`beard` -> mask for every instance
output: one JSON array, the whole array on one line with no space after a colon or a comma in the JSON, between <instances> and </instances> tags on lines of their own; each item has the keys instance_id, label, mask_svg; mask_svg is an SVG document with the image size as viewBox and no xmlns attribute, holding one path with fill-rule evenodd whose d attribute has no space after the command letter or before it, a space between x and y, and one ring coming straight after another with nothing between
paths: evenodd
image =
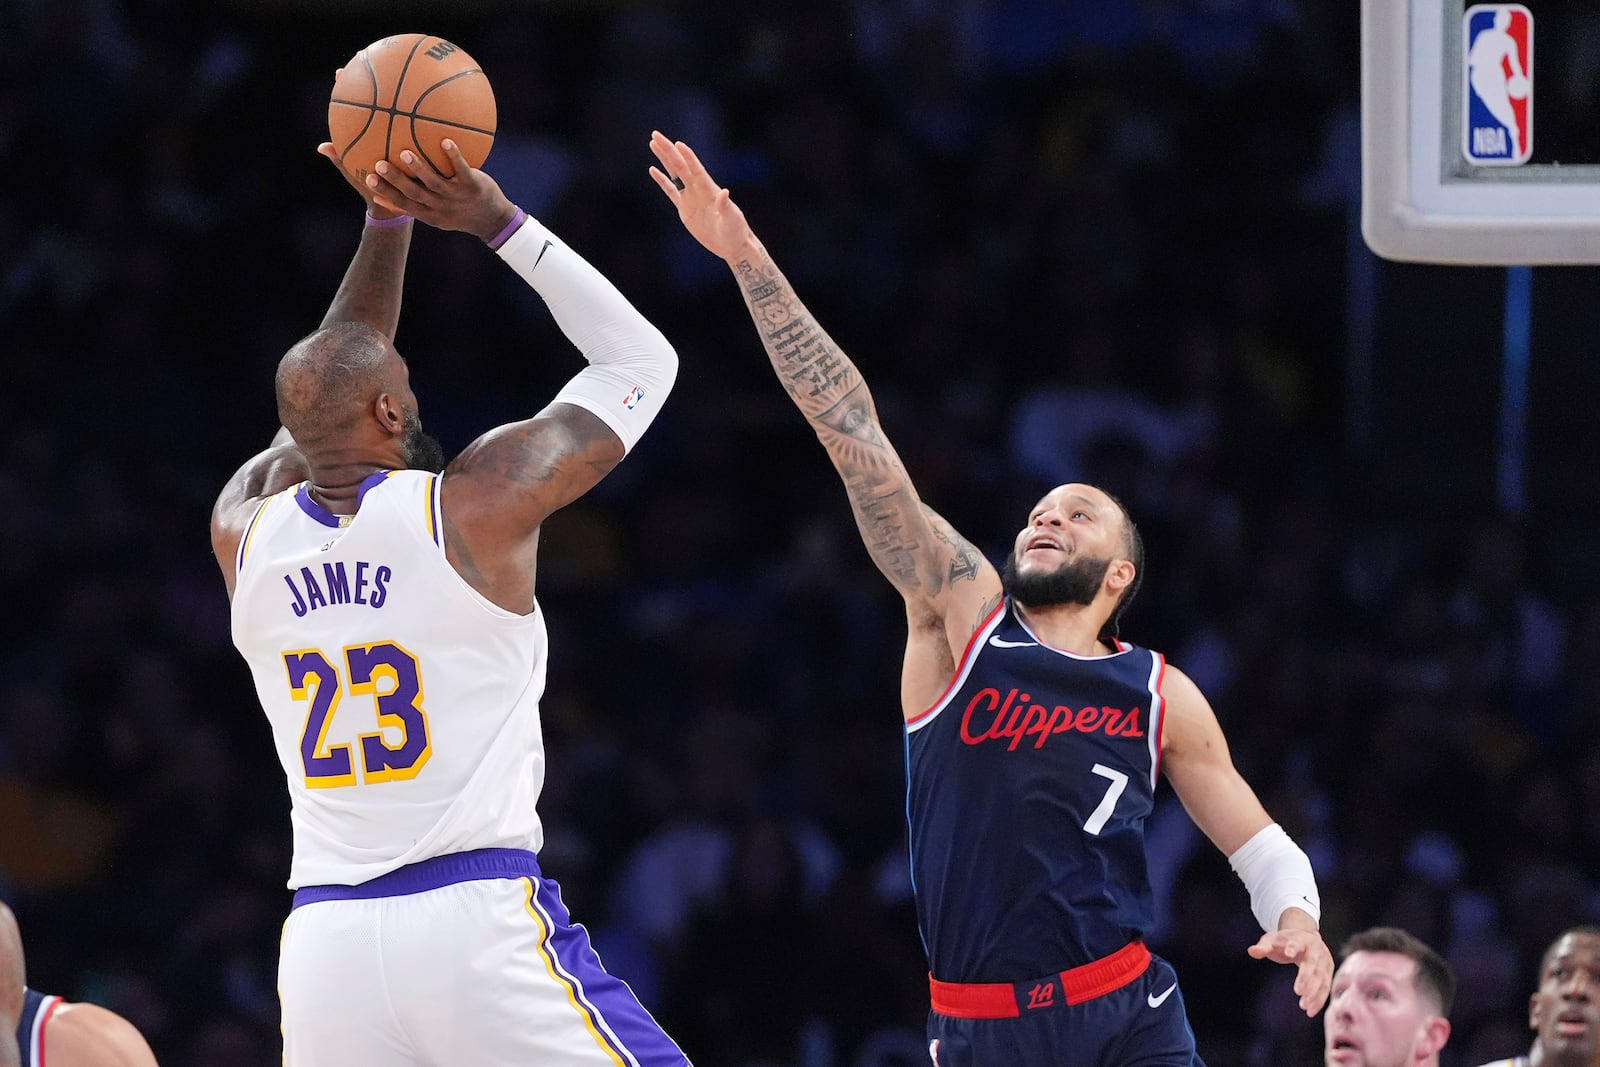
<instances>
[{"instance_id":1,"label":"beard","mask_svg":"<svg viewBox=\"0 0 1600 1067\"><path fill-rule=\"evenodd\" d=\"M447 463L443 447L439 440L423 430L418 412L408 410L405 414L404 429L401 444L408 468L436 473L441 473Z\"/></svg>"},{"instance_id":2,"label":"beard","mask_svg":"<svg viewBox=\"0 0 1600 1067\"><path fill-rule=\"evenodd\" d=\"M1014 551L1004 565L1001 577L1004 591L1016 602L1026 607L1039 608L1068 604L1091 605L1101 589L1112 560L1090 557L1075 557L1051 572L1032 571L1026 574L1019 573Z\"/></svg>"}]
</instances>

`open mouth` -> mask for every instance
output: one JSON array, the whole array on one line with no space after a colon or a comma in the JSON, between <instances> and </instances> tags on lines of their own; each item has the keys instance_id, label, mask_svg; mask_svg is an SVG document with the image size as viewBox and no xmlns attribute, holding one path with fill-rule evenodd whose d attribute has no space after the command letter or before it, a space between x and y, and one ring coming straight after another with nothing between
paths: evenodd
<instances>
[{"instance_id":1,"label":"open mouth","mask_svg":"<svg viewBox=\"0 0 1600 1067\"><path fill-rule=\"evenodd\" d=\"M1359 1047L1347 1037L1338 1036L1329 1039L1327 1046L1327 1059L1331 1062L1342 1062L1354 1057L1359 1051Z\"/></svg>"}]
</instances>

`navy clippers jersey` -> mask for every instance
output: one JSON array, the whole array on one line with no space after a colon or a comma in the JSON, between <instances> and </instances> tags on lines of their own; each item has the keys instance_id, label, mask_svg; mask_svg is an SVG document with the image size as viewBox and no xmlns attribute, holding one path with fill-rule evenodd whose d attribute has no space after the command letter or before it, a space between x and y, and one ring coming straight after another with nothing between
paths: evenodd
<instances>
[{"instance_id":1,"label":"navy clippers jersey","mask_svg":"<svg viewBox=\"0 0 1600 1067\"><path fill-rule=\"evenodd\" d=\"M1059 971L1104 957L1141 937L1153 918L1142 827L1153 806L1164 705L1160 690L1165 661L1159 654L1131 645L1104 657L1079 657L1044 647L1014 614L1009 598L972 638L949 689L932 708L907 723L908 799L912 869L919 920L933 977L950 982L1006 982Z\"/></svg>"},{"instance_id":2,"label":"navy clippers jersey","mask_svg":"<svg viewBox=\"0 0 1600 1067\"><path fill-rule=\"evenodd\" d=\"M42 994L32 989L24 988L24 1002L16 1033L16 1038L21 1054L20 1067L42 1067L44 1062L43 1049L43 1039L45 1023L61 1001L61 997Z\"/></svg>"}]
</instances>

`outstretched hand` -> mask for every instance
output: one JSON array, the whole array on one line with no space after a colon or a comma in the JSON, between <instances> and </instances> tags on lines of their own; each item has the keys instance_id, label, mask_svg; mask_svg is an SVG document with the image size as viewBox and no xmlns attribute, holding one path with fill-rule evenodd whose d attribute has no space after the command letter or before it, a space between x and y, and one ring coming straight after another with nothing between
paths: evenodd
<instances>
[{"instance_id":1,"label":"outstretched hand","mask_svg":"<svg viewBox=\"0 0 1600 1067\"><path fill-rule=\"evenodd\" d=\"M442 148L453 170L452 177L444 177L408 149L400 152L398 161L379 160L365 181L374 203L393 212L409 215L435 228L471 233L488 242L513 219L516 209L491 176L469 164L453 140L442 140Z\"/></svg>"},{"instance_id":2,"label":"outstretched hand","mask_svg":"<svg viewBox=\"0 0 1600 1067\"><path fill-rule=\"evenodd\" d=\"M1331 953L1316 930L1290 928L1269 932L1247 950L1251 957L1286 964L1293 964L1299 967L1293 990L1299 997L1299 1004L1309 1017L1316 1015L1326 1002L1331 986L1334 965Z\"/></svg>"},{"instance_id":3,"label":"outstretched hand","mask_svg":"<svg viewBox=\"0 0 1600 1067\"><path fill-rule=\"evenodd\" d=\"M671 202L677 207L679 216L688 231L707 249L725 260L732 261L745 253L754 236L740 208L732 202L729 191L717 185L693 151L685 142L670 140L658 131L651 135L650 147L665 170L652 166L649 173Z\"/></svg>"}]
</instances>

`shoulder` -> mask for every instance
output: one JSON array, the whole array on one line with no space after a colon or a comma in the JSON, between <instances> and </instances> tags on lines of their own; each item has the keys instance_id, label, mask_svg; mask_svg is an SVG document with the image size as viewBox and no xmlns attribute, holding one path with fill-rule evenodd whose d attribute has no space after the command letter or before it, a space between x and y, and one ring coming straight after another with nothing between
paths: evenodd
<instances>
[{"instance_id":1,"label":"shoulder","mask_svg":"<svg viewBox=\"0 0 1600 1067\"><path fill-rule=\"evenodd\" d=\"M44 1037L49 1062L56 1067L157 1067L154 1055L141 1033L126 1018L98 1005L80 1002L61 1002L51 1016Z\"/></svg>"},{"instance_id":2,"label":"shoulder","mask_svg":"<svg viewBox=\"0 0 1600 1067\"><path fill-rule=\"evenodd\" d=\"M1159 666L1161 694L1170 710L1180 713L1212 714L1209 702L1193 679L1158 653L1149 653Z\"/></svg>"},{"instance_id":3,"label":"shoulder","mask_svg":"<svg viewBox=\"0 0 1600 1067\"><path fill-rule=\"evenodd\" d=\"M1221 728L1214 710L1199 686L1182 670L1155 655L1160 666L1159 693L1163 703L1163 748L1168 757L1185 752L1226 751Z\"/></svg>"}]
</instances>

